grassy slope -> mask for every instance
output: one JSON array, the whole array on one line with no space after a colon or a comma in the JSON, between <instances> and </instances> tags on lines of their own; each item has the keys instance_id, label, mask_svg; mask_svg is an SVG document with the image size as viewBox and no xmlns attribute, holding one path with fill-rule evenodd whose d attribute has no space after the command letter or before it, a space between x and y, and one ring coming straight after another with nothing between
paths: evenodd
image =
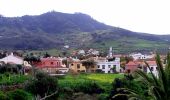
<instances>
[{"instance_id":1,"label":"grassy slope","mask_svg":"<svg viewBox=\"0 0 170 100\"><path fill-rule=\"evenodd\" d=\"M91 45L91 46L95 48L98 48L103 51L109 50L107 49L111 46L112 46L114 50L115 53L122 53L126 52L125 53L134 51L139 50L145 50L143 49L147 50L162 49L168 49L170 45L167 44L163 42L159 42L146 40L134 38L129 38L129 37L127 38L125 37L120 39L114 40L112 40L104 41L100 43L95 43Z\"/></svg>"}]
</instances>

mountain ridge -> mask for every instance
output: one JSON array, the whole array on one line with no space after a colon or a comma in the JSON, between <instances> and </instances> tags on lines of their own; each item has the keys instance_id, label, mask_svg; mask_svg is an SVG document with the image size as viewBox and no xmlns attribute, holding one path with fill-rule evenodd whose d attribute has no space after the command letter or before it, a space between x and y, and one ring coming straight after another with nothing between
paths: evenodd
<instances>
[{"instance_id":1,"label":"mountain ridge","mask_svg":"<svg viewBox=\"0 0 170 100\"><path fill-rule=\"evenodd\" d=\"M169 47L170 35L157 35L142 33L134 32L126 29L115 27L99 22L88 15L80 13L70 14L58 12L49 12L39 15L32 16L27 15L20 17L0 17L0 48L3 49L40 49L57 48L61 48L65 45L70 45L70 47L75 48L94 48L92 47L99 49L103 48L107 48L110 46L117 48L121 47L118 51L123 48L128 48L139 49L152 48L153 44L158 44L158 45L154 47L154 48L158 48L162 47L167 49ZM139 46L135 45L138 44L138 40L140 40ZM140 47L141 44L144 47ZM141 43L144 42L143 44Z\"/></svg>"}]
</instances>

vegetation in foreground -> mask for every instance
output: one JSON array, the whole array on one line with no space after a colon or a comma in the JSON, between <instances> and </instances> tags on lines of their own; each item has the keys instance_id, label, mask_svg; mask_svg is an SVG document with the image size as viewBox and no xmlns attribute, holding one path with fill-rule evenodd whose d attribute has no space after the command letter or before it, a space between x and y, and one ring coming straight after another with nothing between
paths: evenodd
<instances>
[{"instance_id":1,"label":"vegetation in foreground","mask_svg":"<svg viewBox=\"0 0 170 100\"><path fill-rule=\"evenodd\" d=\"M124 87L126 88L119 87L119 93L115 94L117 95L112 95L112 98L122 97L126 97L127 99L144 100L170 100L170 68L170 54L167 55L166 65L164 67L162 61L161 62L160 57L161 56L157 55L156 58L158 74L156 77L152 72L150 67L146 62L146 64L150 71L150 75L147 74L140 70L138 70L134 73L138 76L135 77L135 79L139 79L138 82L139 80L141 84L144 84L145 88L145 94L141 95L142 94L138 92L138 90L133 89L129 87ZM137 85L140 86L140 84Z\"/></svg>"}]
</instances>

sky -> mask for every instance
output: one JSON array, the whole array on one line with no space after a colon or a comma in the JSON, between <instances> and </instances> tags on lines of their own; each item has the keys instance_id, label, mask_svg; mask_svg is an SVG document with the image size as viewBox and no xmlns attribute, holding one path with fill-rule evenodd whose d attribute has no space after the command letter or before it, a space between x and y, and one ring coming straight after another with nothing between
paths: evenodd
<instances>
[{"instance_id":1,"label":"sky","mask_svg":"<svg viewBox=\"0 0 170 100\"><path fill-rule=\"evenodd\" d=\"M9 17L28 15L37 15L50 11L55 11L67 13L72 13L79 12L87 14L91 16L95 19L108 25L119 27L127 29L138 32L142 32L154 34L170 34L170 0L0 0L0 14L4 16Z\"/></svg>"}]
</instances>

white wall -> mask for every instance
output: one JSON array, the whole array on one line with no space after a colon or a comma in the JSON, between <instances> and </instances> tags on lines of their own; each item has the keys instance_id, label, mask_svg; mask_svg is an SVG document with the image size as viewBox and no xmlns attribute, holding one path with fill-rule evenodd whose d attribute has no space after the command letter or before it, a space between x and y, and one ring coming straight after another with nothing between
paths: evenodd
<instances>
[{"instance_id":1,"label":"white wall","mask_svg":"<svg viewBox=\"0 0 170 100\"><path fill-rule=\"evenodd\" d=\"M157 65L149 65L151 69L152 68L153 68L152 73L157 77L158 76L158 72L156 68L157 68ZM147 69L147 73L150 73L150 71L148 67Z\"/></svg>"},{"instance_id":2,"label":"white wall","mask_svg":"<svg viewBox=\"0 0 170 100\"><path fill-rule=\"evenodd\" d=\"M116 58L118 59L115 59L115 61L109 61L111 62L105 61L98 61L97 64L97 69L101 69L104 73L110 73L108 72L113 73L111 69L114 67L116 67L116 72L120 72L120 68L121 70L120 65L120 59ZM103 69L103 67L104 67L104 68Z\"/></svg>"},{"instance_id":3,"label":"white wall","mask_svg":"<svg viewBox=\"0 0 170 100\"><path fill-rule=\"evenodd\" d=\"M1 61L6 62L4 63L12 62L16 64L23 64L23 59L22 59L18 57L16 57L12 54L8 56L1 59L0 60Z\"/></svg>"}]
</instances>

